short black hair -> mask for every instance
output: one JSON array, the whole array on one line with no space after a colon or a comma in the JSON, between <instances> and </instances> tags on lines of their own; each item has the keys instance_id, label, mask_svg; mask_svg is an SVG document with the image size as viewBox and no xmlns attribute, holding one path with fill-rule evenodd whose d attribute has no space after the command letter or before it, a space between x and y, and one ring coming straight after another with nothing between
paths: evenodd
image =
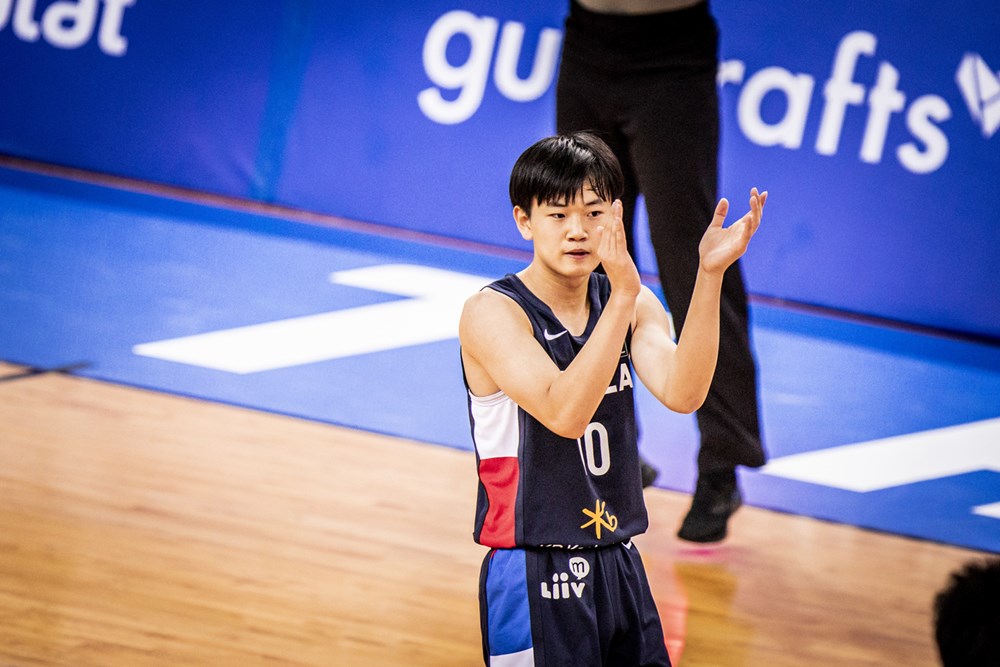
<instances>
[{"instance_id":1,"label":"short black hair","mask_svg":"<svg viewBox=\"0 0 1000 667\"><path fill-rule=\"evenodd\" d=\"M548 137L537 142L524 151L517 160L512 170L509 187L511 203L529 213L536 202L571 201L588 182L601 199L610 202L621 197L624 190L624 178L619 162L607 144L595 135L586 131Z\"/></svg>"},{"instance_id":2,"label":"short black hair","mask_svg":"<svg viewBox=\"0 0 1000 667\"><path fill-rule=\"evenodd\" d=\"M952 573L946 585L934 598L934 631L941 662L944 667L995 667L1000 664L1000 557L967 562L961 569Z\"/></svg>"}]
</instances>

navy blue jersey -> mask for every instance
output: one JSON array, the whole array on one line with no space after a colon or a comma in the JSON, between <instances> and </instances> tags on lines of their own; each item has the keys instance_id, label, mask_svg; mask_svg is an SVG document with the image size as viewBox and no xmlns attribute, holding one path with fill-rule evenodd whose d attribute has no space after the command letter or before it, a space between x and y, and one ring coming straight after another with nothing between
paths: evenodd
<instances>
[{"instance_id":1,"label":"navy blue jersey","mask_svg":"<svg viewBox=\"0 0 1000 667\"><path fill-rule=\"evenodd\" d=\"M629 353L631 329L621 351L620 363L583 437L573 441L552 432L501 392L481 398L468 393L470 419L478 466L479 482L474 538L489 547L593 547L623 542L646 530L648 523L642 492L633 399L633 375ZM568 332L545 303L532 294L517 276L511 274L487 286L516 301L530 319L535 338L560 369L566 369L589 338L610 296L610 284L605 275L592 273L588 288L590 313L585 332L579 337Z\"/></svg>"}]
</instances>

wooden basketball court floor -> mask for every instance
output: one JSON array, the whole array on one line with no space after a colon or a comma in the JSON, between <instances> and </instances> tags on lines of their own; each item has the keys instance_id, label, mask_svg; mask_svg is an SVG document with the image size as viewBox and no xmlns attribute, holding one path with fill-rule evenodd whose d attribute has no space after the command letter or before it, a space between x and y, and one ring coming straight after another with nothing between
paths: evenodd
<instances>
[{"instance_id":1,"label":"wooden basketball court floor","mask_svg":"<svg viewBox=\"0 0 1000 667\"><path fill-rule=\"evenodd\" d=\"M19 366L0 365L0 508L0 666L344 665L437 667L481 664L476 587L483 549L470 541L476 469L472 453L247 409L54 373L31 374ZM983 553L745 506L734 517L730 539L716 547L695 547L672 535L689 499L685 494L653 488L646 492L652 526L637 542L643 554L675 663L687 667L935 665L930 603L952 570Z\"/></svg>"}]
</instances>

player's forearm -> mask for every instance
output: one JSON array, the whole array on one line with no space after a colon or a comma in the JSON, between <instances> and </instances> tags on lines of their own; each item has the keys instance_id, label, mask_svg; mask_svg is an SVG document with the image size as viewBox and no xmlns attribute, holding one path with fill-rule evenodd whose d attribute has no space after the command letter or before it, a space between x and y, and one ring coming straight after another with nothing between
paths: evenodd
<instances>
[{"instance_id":1,"label":"player's forearm","mask_svg":"<svg viewBox=\"0 0 1000 667\"><path fill-rule=\"evenodd\" d=\"M699 268L691 302L677 346L673 370L669 378L668 406L675 411L688 413L698 409L703 404L713 379L718 359L722 274L709 273Z\"/></svg>"},{"instance_id":2,"label":"player's forearm","mask_svg":"<svg viewBox=\"0 0 1000 667\"><path fill-rule=\"evenodd\" d=\"M573 361L550 386L546 402L553 407L553 412L545 424L549 429L565 437L576 438L582 435L601 402L611 381L619 367L623 345L635 310L635 298L616 297L613 293L587 342Z\"/></svg>"}]
</instances>

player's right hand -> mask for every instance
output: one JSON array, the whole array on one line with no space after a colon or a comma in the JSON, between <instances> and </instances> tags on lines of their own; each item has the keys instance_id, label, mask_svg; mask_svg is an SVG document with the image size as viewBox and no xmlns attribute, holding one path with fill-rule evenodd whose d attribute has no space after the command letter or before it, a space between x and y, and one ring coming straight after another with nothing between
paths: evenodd
<instances>
[{"instance_id":1,"label":"player's right hand","mask_svg":"<svg viewBox=\"0 0 1000 667\"><path fill-rule=\"evenodd\" d=\"M616 199L612 204L608 224L599 226L596 231L599 236L598 253L605 272L611 284L613 291L626 295L637 296L641 289L641 281L635 263L629 254L623 220L623 206L620 200Z\"/></svg>"}]
</instances>

